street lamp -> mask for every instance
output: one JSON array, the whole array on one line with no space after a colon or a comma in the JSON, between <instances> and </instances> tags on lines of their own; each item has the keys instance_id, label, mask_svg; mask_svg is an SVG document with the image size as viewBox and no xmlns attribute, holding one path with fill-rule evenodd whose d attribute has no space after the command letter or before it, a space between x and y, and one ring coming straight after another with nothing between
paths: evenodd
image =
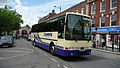
<instances>
[{"instance_id":1,"label":"street lamp","mask_svg":"<svg viewBox=\"0 0 120 68\"><path fill-rule=\"evenodd\" d=\"M60 9L60 14L61 12L61 6L57 7L59 6L53 6Z\"/></svg>"}]
</instances>

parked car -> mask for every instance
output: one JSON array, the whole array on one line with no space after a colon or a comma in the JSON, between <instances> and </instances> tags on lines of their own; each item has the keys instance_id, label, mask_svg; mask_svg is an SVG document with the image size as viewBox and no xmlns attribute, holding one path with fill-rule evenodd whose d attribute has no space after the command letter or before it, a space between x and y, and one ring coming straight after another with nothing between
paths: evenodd
<instances>
[{"instance_id":1,"label":"parked car","mask_svg":"<svg viewBox=\"0 0 120 68\"><path fill-rule=\"evenodd\" d=\"M0 47L10 47L14 46L13 43L12 39L6 36L1 36L0 39Z\"/></svg>"},{"instance_id":2,"label":"parked car","mask_svg":"<svg viewBox=\"0 0 120 68\"><path fill-rule=\"evenodd\" d=\"M9 35L6 36L12 40L12 45L14 43L14 39L13 36Z\"/></svg>"}]
</instances>

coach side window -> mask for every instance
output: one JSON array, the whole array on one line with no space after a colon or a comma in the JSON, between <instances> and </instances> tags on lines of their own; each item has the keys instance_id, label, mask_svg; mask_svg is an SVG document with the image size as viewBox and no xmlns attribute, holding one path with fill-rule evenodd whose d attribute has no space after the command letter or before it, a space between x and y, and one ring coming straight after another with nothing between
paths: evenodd
<instances>
[{"instance_id":1,"label":"coach side window","mask_svg":"<svg viewBox=\"0 0 120 68\"><path fill-rule=\"evenodd\" d=\"M64 22L65 19L64 18L59 20L58 29L58 38L63 38L64 36L64 26L65 20Z\"/></svg>"}]
</instances>

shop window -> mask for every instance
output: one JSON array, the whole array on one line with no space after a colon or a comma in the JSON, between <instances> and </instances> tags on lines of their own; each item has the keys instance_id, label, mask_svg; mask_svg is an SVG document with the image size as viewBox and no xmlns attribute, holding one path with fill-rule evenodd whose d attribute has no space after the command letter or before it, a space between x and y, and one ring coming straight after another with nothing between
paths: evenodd
<instances>
[{"instance_id":1,"label":"shop window","mask_svg":"<svg viewBox=\"0 0 120 68\"><path fill-rule=\"evenodd\" d=\"M101 4L101 11L105 11L106 6L106 2L104 1L102 1Z\"/></svg>"},{"instance_id":2,"label":"shop window","mask_svg":"<svg viewBox=\"0 0 120 68\"><path fill-rule=\"evenodd\" d=\"M94 3L91 8L92 12L91 10L92 13L90 14L95 14L96 6Z\"/></svg>"},{"instance_id":3,"label":"shop window","mask_svg":"<svg viewBox=\"0 0 120 68\"><path fill-rule=\"evenodd\" d=\"M104 27L105 25L105 16L102 16L100 20L101 24L101 27Z\"/></svg>"},{"instance_id":4,"label":"shop window","mask_svg":"<svg viewBox=\"0 0 120 68\"><path fill-rule=\"evenodd\" d=\"M92 19L92 27L95 27L95 19Z\"/></svg>"},{"instance_id":5,"label":"shop window","mask_svg":"<svg viewBox=\"0 0 120 68\"><path fill-rule=\"evenodd\" d=\"M106 35L105 34L101 34L101 46L106 46Z\"/></svg>"},{"instance_id":6,"label":"shop window","mask_svg":"<svg viewBox=\"0 0 120 68\"><path fill-rule=\"evenodd\" d=\"M111 26L115 26L116 24L116 14L112 14L111 17Z\"/></svg>"},{"instance_id":7,"label":"shop window","mask_svg":"<svg viewBox=\"0 0 120 68\"><path fill-rule=\"evenodd\" d=\"M110 6L111 4L111 9L113 9L117 7L117 0L111 0L110 4L111 2Z\"/></svg>"},{"instance_id":8,"label":"shop window","mask_svg":"<svg viewBox=\"0 0 120 68\"><path fill-rule=\"evenodd\" d=\"M90 6L86 5L86 15L90 14L89 13L89 7Z\"/></svg>"}]
</instances>

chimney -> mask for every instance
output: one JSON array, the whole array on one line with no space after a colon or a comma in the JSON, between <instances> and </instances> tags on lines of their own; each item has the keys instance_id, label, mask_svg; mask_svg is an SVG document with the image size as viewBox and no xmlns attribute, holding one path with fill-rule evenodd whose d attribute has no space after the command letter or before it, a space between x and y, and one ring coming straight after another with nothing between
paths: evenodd
<instances>
[{"instance_id":1,"label":"chimney","mask_svg":"<svg viewBox=\"0 0 120 68\"><path fill-rule=\"evenodd\" d=\"M52 10L52 13L55 13L55 10Z\"/></svg>"},{"instance_id":2,"label":"chimney","mask_svg":"<svg viewBox=\"0 0 120 68\"><path fill-rule=\"evenodd\" d=\"M52 13L49 13L50 16Z\"/></svg>"}]
</instances>

